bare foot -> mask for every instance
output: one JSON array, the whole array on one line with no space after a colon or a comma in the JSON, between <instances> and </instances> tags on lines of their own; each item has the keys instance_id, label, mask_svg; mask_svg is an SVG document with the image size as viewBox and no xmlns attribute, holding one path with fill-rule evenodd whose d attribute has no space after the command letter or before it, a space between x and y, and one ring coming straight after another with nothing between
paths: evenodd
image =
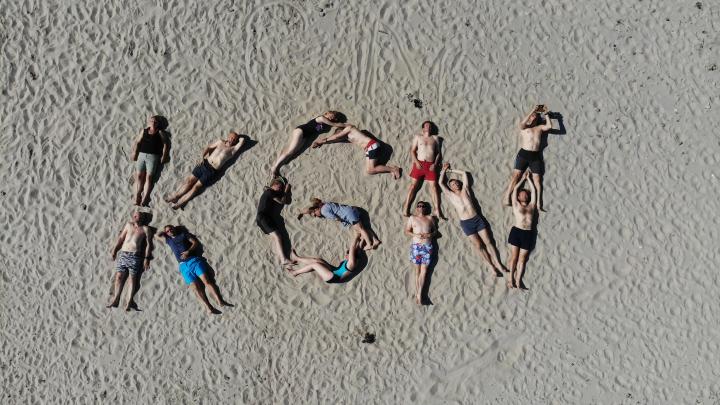
<instances>
[{"instance_id":1,"label":"bare foot","mask_svg":"<svg viewBox=\"0 0 720 405\"><path fill-rule=\"evenodd\" d=\"M395 166L393 167L392 168L392 174L394 179L396 180L400 178L402 174L402 169L399 167Z\"/></svg>"},{"instance_id":2,"label":"bare foot","mask_svg":"<svg viewBox=\"0 0 720 405\"><path fill-rule=\"evenodd\" d=\"M178 197L172 196L166 196L164 199L165 202L172 203L176 203L178 199Z\"/></svg>"},{"instance_id":3,"label":"bare foot","mask_svg":"<svg viewBox=\"0 0 720 405\"><path fill-rule=\"evenodd\" d=\"M420 296L418 295L417 295L415 300L417 305L422 305L422 300Z\"/></svg>"},{"instance_id":4,"label":"bare foot","mask_svg":"<svg viewBox=\"0 0 720 405\"><path fill-rule=\"evenodd\" d=\"M177 209L183 210L184 206L184 204L171 204L171 208L174 210L179 210Z\"/></svg>"},{"instance_id":5,"label":"bare foot","mask_svg":"<svg viewBox=\"0 0 720 405\"><path fill-rule=\"evenodd\" d=\"M502 277L505 275L502 272L496 269L493 269L496 277Z\"/></svg>"},{"instance_id":6,"label":"bare foot","mask_svg":"<svg viewBox=\"0 0 720 405\"><path fill-rule=\"evenodd\" d=\"M444 215L443 213L439 212L435 212L435 214L434 215L443 220L447 220L447 219Z\"/></svg>"},{"instance_id":7,"label":"bare foot","mask_svg":"<svg viewBox=\"0 0 720 405\"><path fill-rule=\"evenodd\" d=\"M114 308L118 307L119 303L119 301L117 302L112 302L106 305L106 308Z\"/></svg>"},{"instance_id":8,"label":"bare foot","mask_svg":"<svg viewBox=\"0 0 720 405\"><path fill-rule=\"evenodd\" d=\"M515 288L514 284L512 280L508 279L506 284L509 289Z\"/></svg>"}]
</instances>

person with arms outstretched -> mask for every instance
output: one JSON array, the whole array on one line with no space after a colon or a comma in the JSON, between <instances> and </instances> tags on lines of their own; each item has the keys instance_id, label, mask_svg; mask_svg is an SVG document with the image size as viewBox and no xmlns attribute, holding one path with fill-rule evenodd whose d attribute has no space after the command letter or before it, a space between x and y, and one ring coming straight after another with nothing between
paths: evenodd
<instances>
[{"instance_id":1,"label":"person with arms outstretched","mask_svg":"<svg viewBox=\"0 0 720 405\"><path fill-rule=\"evenodd\" d=\"M368 135L366 131L362 131L353 125L348 125L343 128L336 130L335 134L327 137L316 140L312 145L313 148L318 148L326 144L341 142L348 142L363 149L366 157L366 173L371 175L385 173L391 173L394 179L399 179L401 175L401 168L395 166L378 164L378 160L381 156L384 147L388 148L384 143Z\"/></svg>"},{"instance_id":2,"label":"person with arms outstretched","mask_svg":"<svg viewBox=\"0 0 720 405\"><path fill-rule=\"evenodd\" d=\"M308 122L297 127L292 131L288 145L283 148L271 168L271 176L275 177L280 175L279 170L285 164L296 154L301 150L303 146L308 140L321 134L329 132L332 127L342 128L346 126L346 118L344 114L336 111L327 111L327 112L308 121Z\"/></svg>"},{"instance_id":3,"label":"person with arms outstretched","mask_svg":"<svg viewBox=\"0 0 720 405\"><path fill-rule=\"evenodd\" d=\"M357 207L350 206L333 202L326 202L314 197L311 200L311 206L302 210L298 215L297 220L301 219L305 215L309 215L314 217L335 220L342 223L344 227L351 227L355 233L360 236L361 243L364 247L364 250L376 249L382 243L378 237L371 229L367 229L361 220L360 212Z\"/></svg>"},{"instance_id":4,"label":"person with arms outstretched","mask_svg":"<svg viewBox=\"0 0 720 405\"><path fill-rule=\"evenodd\" d=\"M520 149L517 153L511 178L503 198L503 205L511 205L510 194L528 168L532 174L532 181L535 185L537 191L538 203L538 208L543 212L542 193L542 177L544 174L544 162L541 148L542 146L542 134L552 129L552 124L547 106L542 105L537 105L533 109L519 124L520 129L519 140ZM541 113L544 117L544 123L540 124L540 118Z\"/></svg>"},{"instance_id":5,"label":"person with arms outstretched","mask_svg":"<svg viewBox=\"0 0 720 405\"><path fill-rule=\"evenodd\" d=\"M130 277L130 291L128 300L125 307L126 311L132 310L139 310L134 298L140 286L140 280L143 272L149 270L152 257L153 246L152 241L152 230L148 225L152 215L136 211L132 215L132 220L125 224L111 251L111 257L116 263L116 271L113 284L113 297L107 307L113 308L118 306L126 280Z\"/></svg>"},{"instance_id":6,"label":"person with arms outstretched","mask_svg":"<svg viewBox=\"0 0 720 405\"><path fill-rule=\"evenodd\" d=\"M510 269L509 277L507 282L508 288L514 288L527 289L522 280L530 253L534 248L536 240L536 232L533 227L536 212L537 194L535 183L527 178L530 174L526 173L522 180L517 183L513 189L511 196L514 219L514 225L511 230L508 239L510 250L510 257L508 262ZM520 188L526 181L529 185L530 191Z\"/></svg>"},{"instance_id":7,"label":"person with arms outstretched","mask_svg":"<svg viewBox=\"0 0 720 405\"><path fill-rule=\"evenodd\" d=\"M204 307L209 315L218 314L222 313L210 303L205 292L205 288L209 289L211 294L220 306L231 307L235 306L224 300L215 281L215 277L214 272L202 255L202 246L196 237L189 232L188 230L181 226L166 225L161 232L156 235L156 238L165 242L171 249L179 264L179 271L185 282L194 292L199 301Z\"/></svg>"},{"instance_id":8,"label":"person with arms outstretched","mask_svg":"<svg viewBox=\"0 0 720 405\"><path fill-rule=\"evenodd\" d=\"M359 240L359 234L355 234L354 238L352 239L343 259L338 266L334 266L322 258L307 256L299 256L293 249L291 258L304 267L290 271L290 274L295 277L302 274L314 271L321 279L327 283L336 283L346 279L351 276L357 265L357 252L360 247Z\"/></svg>"},{"instance_id":9,"label":"person with arms outstretched","mask_svg":"<svg viewBox=\"0 0 720 405\"><path fill-rule=\"evenodd\" d=\"M239 153L245 142L245 138L240 136L237 132L230 131L226 140L220 139L207 146L202 153L203 160L192 170L192 174L188 176L175 193L165 198L165 201L171 203L173 209L183 208L188 201L200 192L202 188L207 186L216 179L225 164Z\"/></svg>"},{"instance_id":10,"label":"person with arms outstretched","mask_svg":"<svg viewBox=\"0 0 720 405\"><path fill-rule=\"evenodd\" d=\"M507 270L500 260L496 246L489 233L489 225L485 222L476 209L472 196L472 191L470 187L468 173L464 171L452 170L449 163L444 163L440 174L439 185L446 194L446 197L455 208L460 220L460 225L463 231L482 258L490 265L493 272L497 277L502 277ZM447 173L453 173L458 174L462 177L462 181L455 179L450 179L445 183Z\"/></svg>"},{"instance_id":11,"label":"person with arms outstretched","mask_svg":"<svg viewBox=\"0 0 720 405\"><path fill-rule=\"evenodd\" d=\"M410 216L410 208L422 183L426 180L430 184L431 196L435 209L434 214L442 219L446 219L442 212L440 204L440 190L437 184L437 174L441 160L441 155L442 139L437 134L437 127L432 121L425 121L422 125L422 134L414 136L410 152L412 163L412 169L409 175L412 179L403 209L403 216Z\"/></svg>"},{"instance_id":12,"label":"person with arms outstretched","mask_svg":"<svg viewBox=\"0 0 720 405\"><path fill-rule=\"evenodd\" d=\"M425 287L427 272L428 268L432 261L434 252L434 242L438 234L437 227L436 218L430 215L430 207L428 203L420 200L416 205L415 213L408 217L404 231L406 235L411 236L412 240L409 259L414 266L416 277L415 300L418 305L422 304L422 293Z\"/></svg>"}]
</instances>

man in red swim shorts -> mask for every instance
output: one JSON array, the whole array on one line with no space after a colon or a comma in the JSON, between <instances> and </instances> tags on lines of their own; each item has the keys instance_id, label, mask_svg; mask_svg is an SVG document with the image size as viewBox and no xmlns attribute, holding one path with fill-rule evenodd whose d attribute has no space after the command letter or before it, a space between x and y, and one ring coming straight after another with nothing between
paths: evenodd
<instances>
[{"instance_id":1,"label":"man in red swim shorts","mask_svg":"<svg viewBox=\"0 0 720 405\"><path fill-rule=\"evenodd\" d=\"M442 219L446 219L441 210L440 197L440 190L437 183L438 171L440 167L442 139L438 135L438 130L436 125L430 121L425 121L422 125L422 134L414 136L411 148L411 157L413 161L412 169L410 173L412 180L403 209L404 216L410 216L410 212L409 207L412 205L418 191L424 180L429 181L431 192L432 204L435 208L433 214Z\"/></svg>"}]
</instances>

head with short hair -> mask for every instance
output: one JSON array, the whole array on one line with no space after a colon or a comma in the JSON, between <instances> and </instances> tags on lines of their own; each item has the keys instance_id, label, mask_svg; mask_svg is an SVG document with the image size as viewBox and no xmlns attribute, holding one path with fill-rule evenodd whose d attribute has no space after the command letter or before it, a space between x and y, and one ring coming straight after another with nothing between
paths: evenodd
<instances>
[{"instance_id":1,"label":"head with short hair","mask_svg":"<svg viewBox=\"0 0 720 405\"><path fill-rule=\"evenodd\" d=\"M428 202L424 201L418 201L416 205L416 213L420 215L428 215L430 212L430 205Z\"/></svg>"},{"instance_id":2,"label":"head with short hair","mask_svg":"<svg viewBox=\"0 0 720 405\"><path fill-rule=\"evenodd\" d=\"M428 120L429 121L424 121L421 125L421 126L423 133L426 133L430 135L437 135L439 132L437 125L433 122Z\"/></svg>"},{"instance_id":3,"label":"head with short hair","mask_svg":"<svg viewBox=\"0 0 720 405\"><path fill-rule=\"evenodd\" d=\"M166 118L162 116L158 115L155 115L148 118L147 123L148 127L149 127L154 130L164 130L166 129L168 124Z\"/></svg>"},{"instance_id":4,"label":"head with short hair","mask_svg":"<svg viewBox=\"0 0 720 405\"><path fill-rule=\"evenodd\" d=\"M518 191L517 195L517 199L520 204L524 206L528 204L530 201L530 194L527 190L523 189L522 189Z\"/></svg>"},{"instance_id":5,"label":"head with short hair","mask_svg":"<svg viewBox=\"0 0 720 405\"><path fill-rule=\"evenodd\" d=\"M462 190L463 185L462 181L455 179L450 179L448 182L448 187L453 191L458 191Z\"/></svg>"},{"instance_id":6,"label":"head with short hair","mask_svg":"<svg viewBox=\"0 0 720 405\"><path fill-rule=\"evenodd\" d=\"M230 145L235 146L239 142L240 136L237 132L231 131L230 131L228 135L228 136L227 140Z\"/></svg>"}]
</instances>

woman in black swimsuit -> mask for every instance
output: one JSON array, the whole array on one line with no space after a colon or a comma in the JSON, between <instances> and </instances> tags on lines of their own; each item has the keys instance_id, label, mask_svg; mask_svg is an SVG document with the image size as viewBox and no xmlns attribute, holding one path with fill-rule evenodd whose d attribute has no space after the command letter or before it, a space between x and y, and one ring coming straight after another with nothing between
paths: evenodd
<instances>
[{"instance_id":1,"label":"woman in black swimsuit","mask_svg":"<svg viewBox=\"0 0 720 405\"><path fill-rule=\"evenodd\" d=\"M136 169L134 193L134 205L148 206L150 199L150 194L161 170L161 166L169 161L169 154L170 144L167 135L164 131L165 127L165 119L160 116L151 116L147 122L148 126L141 131L133 144L132 157L136 164Z\"/></svg>"},{"instance_id":2,"label":"woman in black swimsuit","mask_svg":"<svg viewBox=\"0 0 720 405\"><path fill-rule=\"evenodd\" d=\"M290 160L289 159L301 149L304 142L309 139L311 140L320 134L329 132L332 127L337 127L342 128L347 126L344 114L334 111L326 111L323 115L316 117L305 123L295 128L291 134L289 143L279 154L271 169L271 175L274 177L279 175L279 169Z\"/></svg>"}]
</instances>

